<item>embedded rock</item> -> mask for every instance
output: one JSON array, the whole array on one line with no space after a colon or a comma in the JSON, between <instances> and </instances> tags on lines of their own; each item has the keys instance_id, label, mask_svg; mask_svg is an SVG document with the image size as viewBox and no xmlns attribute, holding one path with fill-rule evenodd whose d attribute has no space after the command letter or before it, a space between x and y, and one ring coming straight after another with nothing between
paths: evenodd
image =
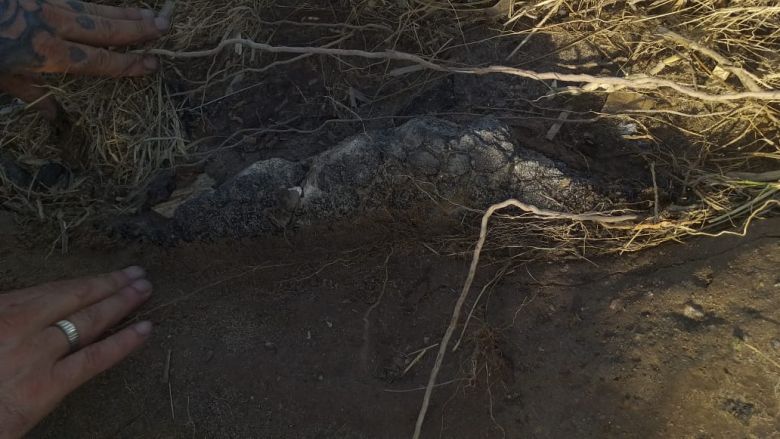
<instances>
[{"instance_id":1,"label":"embedded rock","mask_svg":"<svg viewBox=\"0 0 780 439\"><path fill-rule=\"evenodd\" d=\"M464 126L433 118L421 118L412 120L397 128L371 132L349 138L304 164L276 158L257 162L217 188L181 205L174 214L174 229L184 239L261 234L286 227L292 223L302 225L340 220L381 210L400 214L411 209L423 209L431 221L449 214L437 206L446 205L484 209L490 204L510 198L516 198L539 207L576 212L592 208L600 199L591 189L588 181L542 155L512 143L509 128L494 118L482 118Z\"/></svg>"}]
</instances>

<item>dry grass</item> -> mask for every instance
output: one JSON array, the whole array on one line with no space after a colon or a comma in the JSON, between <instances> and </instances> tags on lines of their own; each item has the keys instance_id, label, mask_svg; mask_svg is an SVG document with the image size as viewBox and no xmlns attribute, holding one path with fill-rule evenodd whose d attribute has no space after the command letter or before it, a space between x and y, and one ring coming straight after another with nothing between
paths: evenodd
<instances>
[{"instance_id":1,"label":"dry grass","mask_svg":"<svg viewBox=\"0 0 780 439\"><path fill-rule=\"evenodd\" d=\"M683 1L541 0L529 2L503 1L375 0L328 2L231 0L217 3L195 0L178 2L174 30L155 46L165 59L161 76L117 82L54 77L52 91L73 116L83 141L73 147L90 160L67 188L42 192L5 183L0 190L2 205L29 217L52 222L65 229L96 215L130 212L139 207L137 192L156 170L194 161L237 145L243 138L270 132L314 132L334 124L361 125L372 119L354 106L356 96L374 105L400 100L440 78L454 74L511 74L539 81L547 92L533 96L519 96L509 108L481 108L478 113L554 120L562 108L574 102L602 102L607 95L623 88L636 91L655 103L654 109L603 113L598 105L578 105L567 123L629 124L637 129L632 136L646 143L641 155L673 186L658 189L675 199L660 206L639 206L648 218L637 225L619 226L544 218L532 214L497 216L491 248L515 249L513 258L535 259L541 251L586 256L600 252L633 251L687 235L732 230L739 234L746 222L777 206L778 178L761 178L780 168L780 98L780 8L771 0L691 0ZM238 130L226 135L210 128L208 106L255 91L262 83L243 80L288 72L307 61L317 63L327 95L305 97L337 117L313 125L293 120ZM17 109L1 124L0 149L22 163L61 158L56 137L40 117ZM537 39L550 40L559 48L541 53L532 47ZM571 49L589 48L587 57L562 56ZM637 210L635 205L612 205L609 210ZM182 126L184 118L194 120L189 128Z\"/></svg>"}]
</instances>

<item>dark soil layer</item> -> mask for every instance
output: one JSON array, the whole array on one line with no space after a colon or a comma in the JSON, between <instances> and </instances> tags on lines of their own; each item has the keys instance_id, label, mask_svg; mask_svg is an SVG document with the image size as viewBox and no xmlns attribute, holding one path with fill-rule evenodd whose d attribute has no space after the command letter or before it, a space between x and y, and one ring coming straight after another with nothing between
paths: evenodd
<instances>
[{"instance_id":1,"label":"dark soil layer","mask_svg":"<svg viewBox=\"0 0 780 439\"><path fill-rule=\"evenodd\" d=\"M310 231L285 239L269 238L208 244L189 244L170 249L134 244L74 243L68 256L47 253L5 235L0 243L0 290L57 278L105 271L137 262L149 268L157 289L153 299L137 316L155 321L156 331L147 347L75 393L29 437L36 438L409 438L435 354L432 348L405 372L418 350L439 342L468 268L466 259L438 256L414 240L395 238L388 232L347 227L328 231ZM780 273L780 222L777 218L756 223L747 237L701 238L640 253L580 262L565 261L518 266L485 295L459 350L446 357L424 431L424 437L464 438L657 437L770 437L780 430ZM501 266L488 261L478 275L472 298ZM172 361L167 384L162 377L168 353Z\"/></svg>"}]
</instances>

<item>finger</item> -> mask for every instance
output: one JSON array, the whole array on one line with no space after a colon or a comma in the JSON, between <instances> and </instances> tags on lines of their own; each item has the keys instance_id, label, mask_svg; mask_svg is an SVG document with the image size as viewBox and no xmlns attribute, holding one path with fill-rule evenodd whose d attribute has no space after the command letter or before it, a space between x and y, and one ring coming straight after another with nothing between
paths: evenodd
<instances>
[{"instance_id":1,"label":"finger","mask_svg":"<svg viewBox=\"0 0 780 439\"><path fill-rule=\"evenodd\" d=\"M69 393L100 373L113 366L143 344L150 334L152 329L152 324L147 321L143 321L126 328L103 340L88 346L64 358L53 367L54 382L60 382L64 386L59 390Z\"/></svg>"},{"instance_id":2,"label":"finger","mask_svg":"<svg viewBox=\"0 0 780 439\"><path fill-rule=\"evenodd\" d=\"M73 280L55 282L31 288L37 296L22 304L22 308L17 314L24 314L28 320L25 326L37 332L46 327L114 294L134 281L145 277L145 272L142 268L133 266L122 270L98 276Z\"/></svg>"},{"instance_id":3,"label":"finger","mask_svg":"<svg viewBox=\"0 0 780 439\"><path fill-rule=\"evenodd\" d=\"M79 346L86 346L97 340L104 332L118 323L148 299L152 292L152 285L147 279L138 279L118 292L101 301L78 312L67 319L73 323L79 332ZM61 358L71 350L66 337L61 329L52 325L44 330L41 335L44 345L50 347L53 358Z\"/></svg>"},{"instance_id":4,"label":"finger","mask_svg":"<svg viewBox=\"0 0 780 439\"><path fill-rule=\"evenodd\" d=\"M94 15L76 13L60 8L45 4L41 8L41 19L51 27L60 38L70 41L99 46L117 46L128 45L159 38L169 27L170 21L167 17L145 18L138 20L109 19Z\"/></svg>"},{"instance_id":5,"label":"finger","mask_svg":"<svg viewBox=\"0 0 780 439\"><path fill-rule=\"evenodd\" d=\"M125 76L141 76L154 72L158 67L158 61L155 57L132 54L122 54L80 44L63 41L48 34L41 33L39 38L37 35L33 42L36 52L43 56L46 61L43 65L33 68L34 71L49 73L69 73L96 76L120 77Z\"/></svg>"},{"instance_id":6,"label":"finger","mask_svg":"<svg viewBox=\"0 0 780 439\"><path fill-rule=\"evenodd\" d=\"M55 120L59 112L60 108L56 100L38 78L35 78L28 75L0 75L0 91L3 91L31 105L30 108L37 110L48 120Z\"/></svg>"},{"instance_id":7,"label":"finger","mask_svg":"<svg viewBox=\"0 0 780 439\"><path fill-rule=\"evenodd\" d=\"M82 13L111 19L132 20L139 20L152 18L156 15L152 9L131 8L126 8L93 4L83 2L76 0L49 0L48 3L75 13Z\"/></svg>"}]
</instances>

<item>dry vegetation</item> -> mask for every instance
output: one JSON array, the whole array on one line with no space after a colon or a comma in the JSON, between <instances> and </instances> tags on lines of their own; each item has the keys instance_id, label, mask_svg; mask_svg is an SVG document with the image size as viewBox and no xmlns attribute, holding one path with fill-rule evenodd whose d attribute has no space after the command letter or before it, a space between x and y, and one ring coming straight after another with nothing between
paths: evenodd
<instances>
[{"instance_id":1,"label":"dry vegetation","mask_svg":"<svg viewBox=\"0 0 780 439\"><path fill-rule=\"evenodd\" d=\"M646 220L619 225L555 219L529 213L521 216L497 215L494 245L517 248L515 258L537 258L538 250L586 254L597 252L632 251L691 234L740 233L750 220L778 205L780 90L780 7L772 0L584 0L498 1L380 0L325 2L232 0L218 3L193 0L177 2L174 31L147 51L160 54L165 63L161 76L124 81L53 78L52 91L72 115L78 156L89 158L67 187L44 191L4 182L0 195L3 206L30 218L56 224L64 231L92 218L138 209L138 191L156 170L196 162L233 146L247 137L270 132L313 132L335 124L361 126L398 115L361 111L355 103L377 104L396 100L447 75L514 75L538 81L546 92L538 96L519 96L505 108L480 108L473 113L541 120L551 125L564 109L570 112L566 124L629 126L629 137L644 146L638 150L653 171L673 184L654 189L656 203L608 206L609 211L634 212ZM256 91L252 79L276 73L313 59L319 64L327 96L308 96L314 109L325 108L337 117L313 124L293 119L224 133L210 128L208 105ZM0 149L22 164L61 158L57 137L40 117L17 107L2 123ZM646 96L653 108L601 108L606 97L625 89ZM558 48L542 54L529 51L536 38L550 39ZM592 55L563 60L555 57L573 47L589 47ZM196 120L186 130L182 119Z\"/></svg>"}]
</instances>

